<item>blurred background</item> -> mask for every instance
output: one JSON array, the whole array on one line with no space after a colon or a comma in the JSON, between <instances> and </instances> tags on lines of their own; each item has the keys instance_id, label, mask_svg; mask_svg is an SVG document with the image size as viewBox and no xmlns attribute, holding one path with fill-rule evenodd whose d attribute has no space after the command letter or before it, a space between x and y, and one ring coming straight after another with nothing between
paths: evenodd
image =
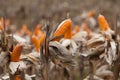
<instances>
[{"instance_id":1,"label":"blurred background","mask_svg":"<svg viewBox=\"0 0 120 80\"><path fill-rule=\"evenodd\" d=\"M70 18L72 19L75 24L80 25L81 23L80 17L86 13L87 13L92 10L94 11L94 17L97 21L97 18L98 14L101 14L105 16L112 27L114 25L115 15L119 13L120 4L120 0L0 0L0 16L4 16L9 19L11 23L17 25L18 27L22 25L23 24L28 24L26 25L30 28L35 27L38 23L43 24L47 21L50 21L51 24L55 24L59 23L63 20L69 17Z\"/></svg>"}]
</instances>

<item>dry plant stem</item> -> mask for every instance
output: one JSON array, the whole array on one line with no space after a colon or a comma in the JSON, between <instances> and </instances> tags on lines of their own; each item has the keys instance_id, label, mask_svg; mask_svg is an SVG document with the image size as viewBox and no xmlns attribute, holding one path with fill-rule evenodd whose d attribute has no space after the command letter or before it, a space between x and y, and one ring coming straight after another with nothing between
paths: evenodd
<instances>
[{"instance_id":1,"label":"dry plant stem","mask_svg":"<svg viewBox=\"0 0 120 80\"><path fill-rule=\"evenodd\" d=\"M75 75L79 73L79 69L78 68L74 68L74 69L70 71L70 80L77 80L77 76L79 75ZM84 80L82 79L81 78L80 76L80 79L81 80ZM79 63L78 67L80 65Z\"/></svg>"},{"instance_id":2,"label":"dry plant stem","mask_svg":"<svg viewBox=\"0 0 120 80\"><path fill-rule=\"evenodd\" d=\"M48 46L46 42L46 46L45 46L46 50L45 50L45 54L46 54L46 65L45 66L46 66L46 74L47 74L47 80L49 80L49 58L48 58L48 50L47 49ZM47 41L46 41L47 42Z\"/></svg>"},{"instance_id":3,"label":"dry plant stem","mask_svg":"<svg viewBox=\"0 0 120 80\"><path fill-rule=\"evenodd\" d=\"M5 17L3 17L4 21L3 25L4 27L4 32L3 30L4 39L3 37L4 41L3 39L5 45L6 41L6 32L5 21Z\"/></svg>"},{"instance_id":4,"label":"dry plant stem","mask_svg":"<svg viewBox=\"0 0 120 80\"><path fill-rule=\"evenodd\" d=\"M40 60L42 65L41 66L42 68L40 70L42 77L43 80L47 80L46 77L47 79L46 68L46 63L45 54L42 52L44 52L43 49L43 45L41 45L40 50L41 55L40 56Z\"/></svg>"},{"instance_id":5,"label":"dry plant stem","mask_svg":"<svg viewBox=\"0 0 120 80\"><path fill-rule=\"evenodd\" d=\"M11 80L17 80L15 78L17 77L15 76L20 76L20 80L25 80L25 75L24 71L19 70L19 66L18 65L17 71L13 74L9 73L10 79Z\"/></svg>"},{"instance_id":6,"label":"dry plant stem","mask_svg":"<svg viewBox=\"0 0 120 80\"><path fill-rule=\"evenodd\" d=\"M114 80L118 80L119 76L120 66L118 63L118 60L115 64L114 71Z\"/></svg>"},{"instance_id":7,"label":"dry plant stem","mask_svg":"<svg viewBox=\"0 0 120 80\"><path fill-rule=\"evenodd\" d=\"M83 75L84 69L84 57L82 56L80 56L79 66L80 78L82 80L83 80L83 77L84 73Z\"/></svg>"},{"instance_id":8,"label":"dry plant stem","mask_svg":"<svg viewBox=\"0 0 120 80\"><path fill-rule=\"evenodd\" d=\"M49 80L49 41L48 43L49 39L48 41L49 35L49 29L50 31L48 24L47 26L47 30L45 40L45 45L44 43L45 47L44 45L45 49L45 59L46 57L45 61L46 65L45 63L46 72L47 78L46 76L47 79L45 80Z\"/></svg>"},{"instance_id":9,"label":"dry plant stem","mask_svg":"<svg viewBox=\"0 0 120 80\"><path fill-rule=\"evenodd\" d=\"M116 52L118 55L116 62L115 60L114 68L114 72L113 70L114 74L114 80L118 80L119 76L120 68L120 63L119 65L120 61L120 57L119 48L119 43L117 41L117 52Z\"/></svg>"},{"instance_id":10,"label":"dry plant stem","mask_svg":"<svg viewBox=\"0 0 120 80\"><path fill-rule=\"evenodd\" d=\"M65 80L70 80L70 76L66 68L63 68L63 72Z\"/></svg>"},{"instance_id":11,"label":"dry plant stem","mask_svg":"<svg viewBox=\"0 0 120 80\"><path fill-rule=\"evenodd\" d=\"M7 45L6 32L5 21L5 17L3 17L3 24L4 30L2 32L2 45L1 46L3 51L7 51Z\"/></svg>"},{"instance_id":12,"label":"dry plant stem","mask_svg":"<svg viewBox=\"0 0 120 80\"><path fill-rule=\"evenodd\" d=\"M118 27L117 23L117 19L119 19L120 18L119 15L116 19L115 26L115 41L117 45L116 46L116 54L118 54L117 60L115 61L114 68L114 72L113 70L114 76L114 80L118 80L119 76L120 66L119 61L120 63L120 58L119 47L119 43L117 38L118 34L118 29L117 25Z\"/></svg>"},{"instance_id":13,"label":"dry plant stem","mask_svg":"<svg viewBox=\"0 0 120 80\"><path fill-rule=\"evenodd\" d=\"M7 63L3 63L4 59L6 58L6 61L9 61L8 57L7 59L6 57L10 54L7 52L0 52L0 64L1 66L6 64Z\"/></svg>"},{"instance_id":14,"label":"dry plant stem","mask_svg":"<svg viewBox=\"0 0 120 80\"><path fill-rule=\"evenodd\" d=\"M57 73L61 75L60 76L58 75L60 79L58 80L64 80L64 73L63 75L64 71L63 68L61 71L59 70L61 72Z\"/></svg>"},{"instance_id":15,"label":"dry plant stem","mask_svg":"<svg viewBox=\"0 0 120 80\"><path fill-rule=\"evenodd\" d=\"M40 54L41 52L40 58L40 62L41 68L40 68L41 80L45 80L45 78L44 74L43 74L45 69L44 68L44 64L45 58L43 54L43 45L39 45L41 46L40 49Z\"/></svg>"},{"instance_id":16,"label":"dry plant stem","mask_svg":"<svg viewBox=\"0 0 120 80\"><path fill-rule=\"evenodd\" d=\"M22 72L21 72L20 76L21 80L25 80L25 75L24 74L26 73ZM9 74L10 78L10 80L15 80L15 77L16 75Z\"/></svg>"},{"instance_id":17,"label":"dry plant stem","mask_svg":"<svg viewBox=\"0 0 120 80\"><path fill-rule=\"evenodd\" d=\"M46 61L46 66L45 64L46 68L46 72L47 78L46 80L50 80L49 77L49 61Z\"/></svg>"},{"instance_id":18,"label":"dry plant stem","mask_svg":"<svg viewBox=\"0 0 120 80\"><path fill-rule=\"evenodd\" d=\"M90 69L90 76L89 80L93 80L94 78L94 66L92 60L89 61Z\"/></svg>"},{"instance_id":19,"label":"dry plant stem","mask_svg":"<svg viewBox=\"0 0 120 80\"><path fill-rule=\"evenodd\" d=\"M65 36L61 35L60 36L56 36L51 38L49 41L53 41L57 39L63 38Z\"/></svg>"},{"instance_id":20,"label":"dry plant stem","mask_svg":"<svg viewBox=\"0 0 120 80\"><path fill-rule=\"evenodd\" d=\"M41 73L41 79L39 80L45 80L43 72L43 67L40 73Z\"/></svg>"}]
</instances>

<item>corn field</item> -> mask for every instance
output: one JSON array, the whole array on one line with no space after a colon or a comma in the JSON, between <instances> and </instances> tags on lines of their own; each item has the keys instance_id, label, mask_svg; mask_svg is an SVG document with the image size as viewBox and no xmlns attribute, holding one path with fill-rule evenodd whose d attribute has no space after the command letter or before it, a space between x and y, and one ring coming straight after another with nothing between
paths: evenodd
<instances>
[{"instance_id":1,"label":"corn field","mask_svg":"<svg viewBox=\"0 0 120 80\"><path fill-rule=\"evenodd\" d=\"M10 23L11 20L5 16L1 16L0 19L0 80L120 80L120 50L120 38L119 34L120 24L120 18L119 14L116 14L116 15L113 21L114 21L114 26L110 26L109 22L106 17L103 14L99 13L96 20L93 16L97 13L93 10L89 10L91 11L85 12L78 17L80 21L80 25L74 22L73 18L71 18L68 13L66 18L60 22L55 23L51 24L52 21L44 21L44 25L42 24L37 24L34 28L33 26L31 30L26 24L24 24L20 27L18 27L12 23Z\"/></svg>"}]
</instances>

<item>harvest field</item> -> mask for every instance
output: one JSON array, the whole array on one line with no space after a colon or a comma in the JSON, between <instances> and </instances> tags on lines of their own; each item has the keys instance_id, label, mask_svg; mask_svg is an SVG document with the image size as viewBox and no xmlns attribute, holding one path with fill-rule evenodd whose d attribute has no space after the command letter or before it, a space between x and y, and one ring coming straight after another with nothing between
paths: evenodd
<instances>
[{"instance_id":1,"label":"harvest field","mask_svg":"<svg viewBox=\"0 0 120 80\"><path fill-rule=\"evenodd\" d=\"M10 0L6 1L4 0L0 0L0 80L120 80L120 37L119 33L120 25L120 12L119 8L120 2L119 0L99 0L101 1L95 0L58 0L60 1L54 0Z\"/></svg>"}]
</instances>

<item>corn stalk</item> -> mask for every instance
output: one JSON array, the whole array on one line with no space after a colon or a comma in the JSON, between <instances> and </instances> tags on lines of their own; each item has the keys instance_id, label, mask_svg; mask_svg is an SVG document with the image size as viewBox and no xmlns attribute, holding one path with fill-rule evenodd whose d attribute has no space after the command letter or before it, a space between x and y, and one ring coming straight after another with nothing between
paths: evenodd
<instances>
[{"instance_id":1,"label":"corn stalk","mask_svg":"<svg viewBox=\"0 0 120 80\"><path fill-rule=\"evenodd\" d=\"M115 35L116 49L116 54L118 55L116 60L114 64L114 72L113 70L114 74L114 80L118 80L119 76L120 68L120 59L119 46L120 46L118 38L119 37L118 32L119 32L118 29L119 31L118 26L118 21L120 17L118 16L117 15L115 26Z\"/></svg>"}]
</instances>

